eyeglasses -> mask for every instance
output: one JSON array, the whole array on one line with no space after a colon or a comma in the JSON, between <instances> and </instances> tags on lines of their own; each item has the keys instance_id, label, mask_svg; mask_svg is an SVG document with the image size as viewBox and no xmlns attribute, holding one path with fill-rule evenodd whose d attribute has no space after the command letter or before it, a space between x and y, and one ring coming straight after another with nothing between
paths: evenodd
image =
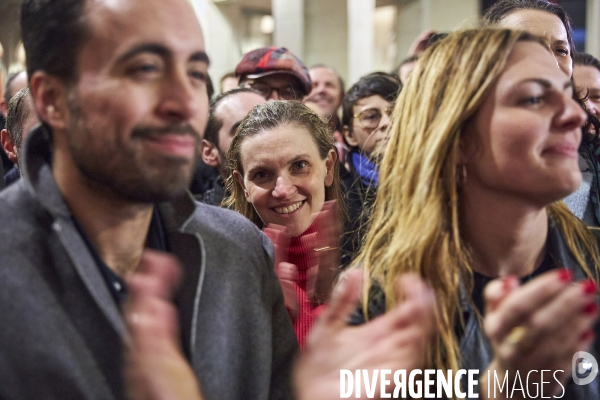
<instances>
[{"instance_id":1,"label":"eyeglasses","mask_svg":"<svg viewBox=\"0 0 600 400\"><path fill-rule=\"evenodd\" d=\"M384 112L390 119L393 111L393 107L383 108L385 109L371 108L363 111L357 114L352 115L359 121L360 126L364 129L375 130L379 125Z\"/></svg>"},{"instance_id":2,"label":"eyeglasses","mask_svg":"<svg viewBox=\"0 0 600 400\"><path fill-rule=\"evenodd\" d=\"M303 93L300 89L295 88L291 85L282 86L278 87L267 84L262 82L246 81L243 86L250 88L259 92L265 99L269 99L270 96L273 91L277 91L279 98L283 100L298 100L303 97Z\"/></svg>"}]
</instances>

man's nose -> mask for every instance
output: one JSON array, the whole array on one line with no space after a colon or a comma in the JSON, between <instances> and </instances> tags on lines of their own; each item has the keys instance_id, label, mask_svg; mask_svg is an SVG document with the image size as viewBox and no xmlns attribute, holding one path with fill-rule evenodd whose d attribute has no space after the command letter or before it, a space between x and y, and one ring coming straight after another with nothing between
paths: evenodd
<instances>
[{"instance_id":1,"label":"man's nose","mask_svg":"<svg viewBox=\"0 0 600 400\"><path fill-rule=\"evenodd\" d=\"M160 102L158 109L161 116L166 119L176 122L188 120L193 118L197 115L202 104L208 102L208 96L206 86L202 87L194 87L186 70L181 71L173 71L170 77L166 79L161 87Z\"/></svg>"},{"instance_id":2,"label":"man's nose","mask_svg":"<svg viewBox=\"0 0 600 400\"><path fill-rule=\"evenodd\" d=\"M391 116L389 116L387 112L383 112L378 128L378 129L385 130L388 128L391 122Z\"/></svg>"},{"instance_id":3,"label":"man's nose","mask_svg":"<svg viewBox=\"0 0 600 400\"><path fill-rule=\"evenodd\" d=\"M279 91L277 88L271 88L269 96L267 98L268 101L275 100L280 100Z\"/></svg>"}]
</instances>

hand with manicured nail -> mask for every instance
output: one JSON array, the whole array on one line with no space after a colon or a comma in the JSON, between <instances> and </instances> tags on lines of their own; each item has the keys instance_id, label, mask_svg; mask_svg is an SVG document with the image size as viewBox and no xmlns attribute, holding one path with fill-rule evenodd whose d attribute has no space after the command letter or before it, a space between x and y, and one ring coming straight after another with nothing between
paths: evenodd
<instances>
[{"instance_id":1,"label":"hand with manicured nail","mask_svg":"<svg viewBox=\"0 0 600 400\"><path fill-rule=\"evenodd\" d=\"M494 349L494 358L488 369L494 371L502 380L505 373L509 374L509 382L513 382L518 370L521 377L526 376L529 371L535 370L566 371L555 375L563 385L571 373L571 365L573 354L578 351L587 351L593 340L592 327L597 317L596 286L591 280L573 283L569 270L562 269L548 272L521 286L515 276L493 281L485 288L486 312L484 323L484 329ZM552 378L544 385L545 395L549 396L556 392L562 393L560 385ZM482 379L487 380L487 374L483 373ZM529 384L540 384L535 379Z\"/></svg>"},{"instance_id":2,"label":"hand with manicured nail","mask_svg":"<svg viewBox=\"0 0 600 400\"><path fill-rule=\"evenodd\" d=\"M435 300L433 292L419 277L412 275L403 276L398 281L398 291L402 293L403 301L387 313L360 326L347 326L347 318L357 309L362 285L362 270L352 270L347 273L334 292L329 306L314 327L302 356L298 361L295 370L294 379L298 400L321 400L340 398L340 369L347 369L353 371L359 369L373 370L378 369L387 369L391 370L425 368L427 350L435 325Z\"/></svg>"}]
</instances>

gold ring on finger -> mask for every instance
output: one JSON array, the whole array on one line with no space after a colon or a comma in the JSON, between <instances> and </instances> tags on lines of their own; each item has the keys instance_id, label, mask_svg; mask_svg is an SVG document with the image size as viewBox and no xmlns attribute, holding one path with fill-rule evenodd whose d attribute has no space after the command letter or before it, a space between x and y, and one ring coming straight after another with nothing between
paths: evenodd
<instances>
[{"instance_id":1,"label":"gold ring on finger","mask_svg":"<svg viewBox=\"0 0 600 400\"><path fill-rule=\"evenodd\" d=\"M510 332L507 337L507 341L513 345L518 346L522 339L525 333L525 328L522 326L518 326L513 328Z\"/></svg>"},{"instance_id":2,"label":"gold ring on finger","mask_svg":"<svg viewBox=\"0 0 600 400\"><path fill-rule=\"evenodd\" d=\"M324 252L336 250L338 249L338 247L324 246L326 247L315 248L314 251L317 252Z\"/></svg>"}]
</instances>

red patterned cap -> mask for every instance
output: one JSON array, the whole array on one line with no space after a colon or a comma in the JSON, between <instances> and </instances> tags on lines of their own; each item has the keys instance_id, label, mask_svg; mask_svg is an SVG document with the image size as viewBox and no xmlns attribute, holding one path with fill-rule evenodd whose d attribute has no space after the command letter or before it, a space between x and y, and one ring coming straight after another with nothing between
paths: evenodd
<instances>
[{"instance_id":1,"label":"red patterned cap","mask_svg":"<svg viewBox=\"0 0 600 400\"><path fill-rule=\"evenodd\" d=\"M245 54L235 70L235 75L239 77L241 82L244 78L254 79L270 75L280 73L285 73L290 74L298 78L303 86L306 96L312 90L312 83L307 69L303 62L284 47L272 47L262 48L251 51Z\"/></svg>"}]
</instances>

